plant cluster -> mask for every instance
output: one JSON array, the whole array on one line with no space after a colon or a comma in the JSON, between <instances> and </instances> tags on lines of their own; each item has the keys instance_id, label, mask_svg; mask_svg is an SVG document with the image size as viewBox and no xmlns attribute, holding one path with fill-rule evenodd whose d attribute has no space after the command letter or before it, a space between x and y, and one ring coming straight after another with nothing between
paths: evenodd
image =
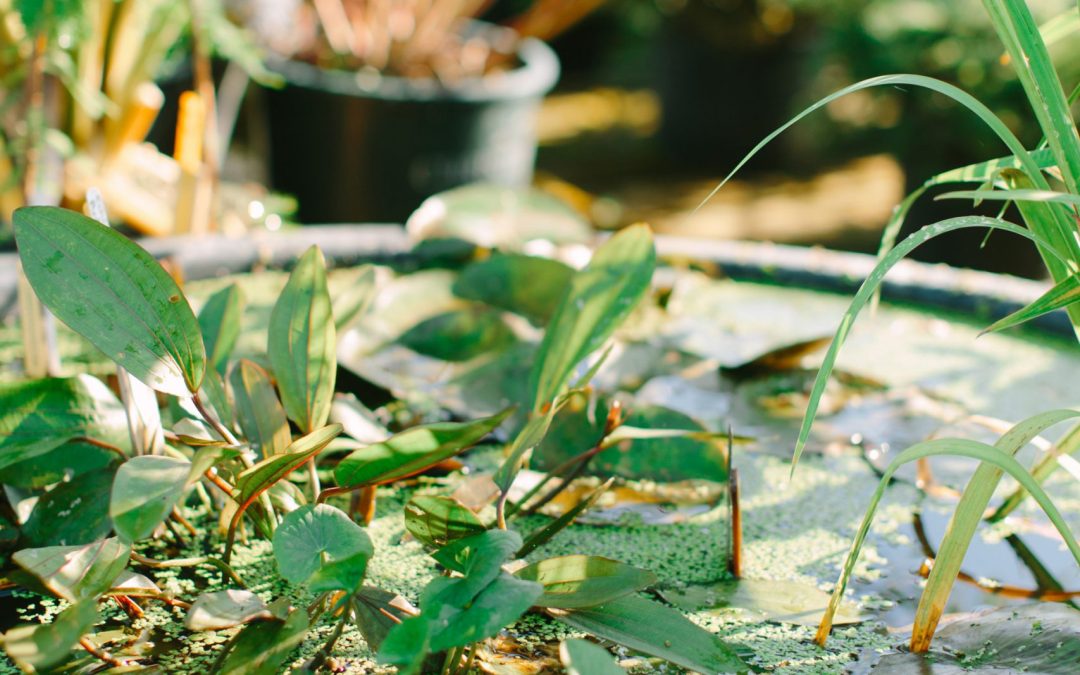
<instances>
[{"instance_id":1,"label":"plant cluster","mask_svg":"<svg viewBox=\"0 0 1080 675\"><path fill-rule=\"evenodd\" d=\"M595 502L604 486L564 515L527 533L514 529L518 516L562 490L601 450L637 438L694 436L702 432L628 426L617 404L610 407L598 444L552 471L524 497L510 500L510 487L561 409L587 386L603 358L583 375L577 371L606 341L649 289L656 256L647 227L632 227L605 242L585 268L572 274L548 321L531 369L528 399L493 479L498 491L494 517L486 521L451 496L415 494L404 507L405 527L443 570L421 593L418 609L393 593L365 584L367 565L376 551L362 523L371 518L376 488L425 472L484 440L510 420L512 407L486 418L414 425L377 442L359 442L330 420L337 373L337 325L357 315L371 296L371 274L336 308L330 299L323 255L314 246L299 259L271 313L264 359L233 359L243 302L235 286L211 296L197 317L177 284L145 250L91 217L54 207L27 207L15 213L16 240L27 276L44 305L116 363L120 399L102 382L86 375L19 382L2 390L1 482L37 499L30 516L7 527L8 582L62 599L66 607L49 623L16 627L3 635L6 654L27 672L43 672L67 660L77 646L111 666L152 662L145 645L95 634L100 603L112 598L134 617L141 602L163 602L186 609L185 627L192 631L237 629L220 650L212 672L277 673L297 644L321 621L335 626L308 669L326 665L345 626L355 624L379 659L404 673L468 671L480 644L529 611L541 611L575 628L700 672L745 671L748 667L730 647L671 608L637 594L657 581L651 572L587 553L544 559L525 566L515 562L558 533ZM294 607L288 596L266 601L248 590L231 564L238 538L270 539L278 575L313 598L307 607ZM165 594L152 579L155 569L205 565L221 571L226 587L187 599ZM566 641L562 658L571 672L612 672L612 658L587 642ZM177 537L175 527L188 528L208 554L193 558L162 558L154 542ZM223 537L190 525L183 515L188 504L201 504L206 519L222 523ZM321 486L319 464L335 484ZM307 471L307 485L289 478Z\"/></svg>"},{"instance_id":2,"label":"plant cluster","mask_svg":"<svg viewBox=\"0 0 1080 675\"><path fill-rule=\"evenodd\" d=\"M881 86L920 87L947 97L973 113L1002 141L1012 155L939 173L905 198L895 210L884 235L877 265L857 292L836 333L813 386L795 450L793 468L802 453L839 352L861 309L872 303L885 276L894 265L925 242L947 233L972 228L1013 233L1035 244L1055 285L1036 301L993 324L986 331L1003 330L1057 309L1065 309L1080 337L1080 239L1077 226L1080 202L1080 138L1070 107L1080 93L1080 86L1067 95L1051 60L1045 40L1026 3L986 0L982 2L1030 104L1031 113L1044 135L1037 148L1030 152L1004 122L979 100L954 85L925 76L908 74L879 76L853 84L815 103L760 142L738 165L732 175L771 140L809 114L846 95ZM1040 485L1057 468L1059 455L1077 452L1080 426L1074 426L1057 446L1028 470L1013 455L1050 427L1080 417L1075 410L1051 410L1019 422L991 445L961 438L940 438L917 444L896 455L885 471L854 541L815 639L823 646L877 506L895 471L905 464L938 455L967 456L981 461L959 500L920 599L911 637L912 652L927 652L968 547L998 485L1006 472L1020 484L1009 500L986 517L999 521L1029 495L1038 501L1080 566L1080 544ZM1014 205L1024 225L1005 220L1005 207L998 217L964 216L927 225L897 244L896 239L913 204L931 187L961 183L978 183L978 189L945 193L937 197ZM1042 29L1052 33L1080 30L1080 12L1075 8Z\"/></svg>"}]
</instances>

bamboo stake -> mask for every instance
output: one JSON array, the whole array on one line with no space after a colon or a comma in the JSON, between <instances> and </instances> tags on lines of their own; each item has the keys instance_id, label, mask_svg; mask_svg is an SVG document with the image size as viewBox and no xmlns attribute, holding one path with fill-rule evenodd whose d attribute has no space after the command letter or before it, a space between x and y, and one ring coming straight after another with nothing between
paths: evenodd
<instances>
[{"instance_id":1,"label":"bamboo stake","mask_svg":"<svg viewBox=\"0 0 1080 675\"><path fill-rule=\"evenodd\" d=\"M128 105L123 109L120 117L107 134L105 161L115 159L127 144L140 142L144 140L165 102L164 94L157 85L151 82L143 82L136 87L134 94Z\"/></svg>"},{"instance_id":2,"label":"bamboo stake","mask_svg":"<svg viewBox=\"0 0 1080 675\"><path fill-rule=\"evenodd\" d=\"M204 232L206 228L205 209L202 202L208 197L201 188L199 177L202 161L206 111L202 98L195 91L183 92L180 98L174 155L180 168L180 174L177 190L176 215L174 229L175 233Z\"/></svg>"}]
</instances>

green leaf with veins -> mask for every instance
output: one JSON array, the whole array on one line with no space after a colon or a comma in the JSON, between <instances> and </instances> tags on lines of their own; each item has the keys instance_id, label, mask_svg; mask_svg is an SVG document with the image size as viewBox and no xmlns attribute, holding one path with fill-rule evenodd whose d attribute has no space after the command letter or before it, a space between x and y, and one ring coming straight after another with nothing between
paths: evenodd
<instances>
[{"instance_id":1,"label":"green leaf with veins","mask_svg":"<svg viewBox=\"0 0 1080 675\"><path fill-rule=\"evenodd\" d=\"M204 342L210 367L224 375L229 358L235 346L240 333L241 318L244 305L244 297L237 284L230 284L209 297L198 314L198 321Z\"/></svg>"},{"instance_id":2,"label":"green leaf with veins","mask_svg":"<svg viewBox=\"0 0 1080 675\"><path fill-rule=\"evenodd\" d=\"M350 592L358 587L363 578L367 562L374 553L374 548L365 530L354 522L341 510L326 504L319 504L312 506L303 506L287 515L274 533L273 550L281 577L294 584L304 583L328 564L336 565L315 579L319 588L330 585Z\"/></svg>"},{"instance_id":3,"label":"green leaf with veins","mask_svg":"<svg viewBox=\"0 0 1080 675\"><path fill-rule=\"evenodd\" d=\"M328 417L336 380L336 332L328 290L324 257L318 247L312 246L301 257L273 308L269 322L267 352L275 374L286 414L305 432L310 432L325 424Z\"/></svg>"},{"instance_id":4,"label":"green leaf with veins","mask_svg":"<svg viewBox=\"0 0 1080 675\"><path fill-rule=\"evenodd\" d=\"M569 555L539 561L517 571L515 577L539 583L543 586L544 593L536 602L537 606L554 608L571 609L599 605L655 584L658 578L651 572L603 557L582 555Z\"/></svg>"},{"instance_id":5,"label":"green leaf with veins","mask_svg":"<svg viewBox=\"0 0 1080 675\"><path fill-rule=\"evenodd\" d=\"M432 548L440 548L457 539L471 536L485 531L486 527L473 512L455 499L443 496L423 495L414 495L405 506L405 525L408 532L420 542Z\"/></svg>"},{"instance_id":6,"label":"green leaf with veins","mask_svg":"<svg viewBox=\"0 0 1080 675\"><path fill-rule=\"evenodd\" d=\"M116 531L121 537L130 542L135 542L150 536L169 514L184 492L193 466L188 460L164 456L144 455L130 458L118 470L113 484L109 511Z\"/></svg>"},{"instance_id":7,"label":"green leaf with veins","mask_svg":"<svg viewBox=\"0 0 1080 675\"><path fill-rule=\"evenodd\" d=\"M49 591L69 602L76 602L85 598L96 598L110 589L113 583L127 565L131 548L115 537L80 546L58 546L20 550L12 555L12 560L42 583Z\"/></svg>"},{"instance_id":8,"label":"green leaf with veins","mask_svg":"<svg viewBox=\"0 0 1080 675\"><path fill-rule=\"evenodd\" d=\"M80 213L53 207L27 207L16 210L13 220L16 239L24 271L38 297L56 316L139 380L158 391L186 398L199 389L206 365L205 350L196 318L177 284L149 253L120 233Z\"/></svg>"}]
</instances>

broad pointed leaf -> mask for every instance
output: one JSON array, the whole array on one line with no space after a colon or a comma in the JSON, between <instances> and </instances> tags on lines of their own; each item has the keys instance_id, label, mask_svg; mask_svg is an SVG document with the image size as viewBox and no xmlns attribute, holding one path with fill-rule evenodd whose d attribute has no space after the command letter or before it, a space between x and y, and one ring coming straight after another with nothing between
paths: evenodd
<instances>
[{"instance_id":1,"label":"broad pointed leaf","mask_svg":"<svg viewBox=\"0 0 1080 675\"><path fill-rule=\"evenodd\" d=\"M238 476L237 485L238 490L237 499L243 505L248 504L260 494L322 451L341 431L341 425L332 424L299 438L288 447L284 453L266 458Z\"/></svg>"},{"instance_id":2,"label":"broad pointed leaf","mask_svg":"<svg viewBox=\"0 0 1080 675\"><path fill-rule=\"evenodd\" d=\"M117 538L109 538L82 546L59 546L20 550L13 554L12 560L36 578L50 591L66 601L75 602L85 598L96 598L111 588L113 583L127 565L131 549Z\"/></svg>"},{"instance_id":3,"label":"broad pointed leaf","mask_svg":"<svg viewBox=\"0 0 1080 675\"><path fill-rule=\"evenodd\" d=\"M188 611L184 624L189 630L200 631L209 631L220 630L251 622L257 619L271 619L272 615L266 605L259 596L249 590L230 589L219 591L207 592L199 595Z\"/></svg>"},{"instance_id":4,"label":"broad pointed leaf","mask_svg":"<svg viewBox=\"0 0 1080 675\"><path fill-rule=\"evenodd\" d=\"M157 391L185 397L198 390L206 364L205 351L197 321L179 287L150 254L118 232L76 212L52 207L27 207L16 211L13 220L19 252L27 277L41 301L63 321L127 371Z\"/></svg>"},{"instance_id":5,"label":"broad pointed leaf","mask_svg":"<svg viewBox=\"0 0 1080 675\"><path fill-rule=\"evenodd\" d=\"M615 663L612 656L608 651L596 644L582 639L567 639L560 644L560 659L566 670L567 675L623 675L626 671Z\"/></svg>"},{"instance_id":6,"label":"broad pointed leaf","mask_svg":"<svg viewBox=\"0 0 1080 675\"><path fill-rule=\"evenodd\" d=\"M246 438L264 458L283 452L291 441L291 433L286 415L266 371L250 360L242 359L230 373L229 379L233 394L239 425Z\"/></svg>"},{"instance_id":7,"label":"broad pointed leaf","mask_svg":"<svg viewBox=\"0 0 1080 675\"><path fill-rule=\"evenodd\" d=\"M386 440L355 451L342 460L335 469L335 478L339 486L350 487L395 481L418 472L462 452L481 440L507 418L513 409L508 409L494 416L466 423L437 423L411 428Z\"/></svg>"},{"instance_id":8,"label":"broad pointed leaf","mask_svg":"<svg viewBox=\"0 0 1080 675\"><path fill-rule=\"evenodd\" d=\"M537 325L547 324L566 292L574 273L570 267L556 260L517 254L494 254L488 259L471 264L463 270L453 287L454 293L463 298L483 302L497 308L521 314Z\"/></svg>"},{"instance_id":9,"label":"broad pointed leaf","mask_svg":"<svg viewBox=\"0 0 1080 675\"><path fill-rule=\"evenodd\" d=\"M164 456L145 455L129 459L118 469L113 486L109 511L117 533L129 542L136 542L151 535L169 514L182 495L191 472L191 463L187 460Z\"/></svg>"},{"instance_id":10,"label":"broad pointed leaf","mask_svg":"<svg viewBox=\"0 0 1080 675\"><path fill-rule=\"evenodd\" d=\"M575 628L600 638L612 641L631 649L664 659L690 670L705 673L749 673L750 668L735 651L716 636L692 623L676 610L634 595L627 595L602 605L586 609L568 610L548 609L551 615Z\"/></svg>"},{"instance_id":11,"label":"broad pointed leaf","mask_svg":"<svg viewBox=\"0 0 1080 675\"><path fill-rule=\"evenodd\" d=\"M283 405L288 416L305 432L310 432L325 424L328 417L336 380L336 333L326 278L325 261L320 250L313 246L301 257L272 311L269 327L268 354L277 379Z\"/></svg>"},{"instance_id":12,"label":"broad pointed leaf","mask_svg":"<svg viewBox=\"0 0 1080 675\"><path fill-rule=\"evenodd\" d=\"M33 547L43 547L56 545L69 546L88 544L108 536L112 529L112 522L109 516L109 502L115 472L111 467L82 474L53 488L39 498L29 518L22 527L23 544Z\"/></svg>"},{"instance_id":13,"label":"broad pointed leaf","mask_svg":"<svg viewBox=\"0 0 1080 675\"><path fill-rule=\"evenodd\" d=\"M420 612L402 596L369 586L364 586L354 594L355 622L372 651L378 652L383 641L392 628L406 619L416 615Z\"/></svg>"},{"instance_id":14,"label":"broad pointed leaf","mask_svg":"<svg viewBox=\"0 0 1080 675\"><path fill-rule=\"evenodd\" d=\"M540 583L544 589L544 593L536 602L537 606L553 608L572 609L599 605L655 584L657 579L653 573L613 560L597 556L571 555L538 561L514 573L516 577Z\"/></svg>"},{"instance_id":15,"label":"broad pointed leaf","mask_svg":"<svg viewBox=\"0 0 1080 675\"><path fill-rule=\"evenodd\" d=\"M597 250L588 266L574 275L567 293L552 318L535 359L530 379L534 412L538 411L560 393L578 364L599 347L635 307L650 286L655 264L655 251L650 230L644 225L636 225L619 232Z\"/></svg>"},{"instance_id":16,"label":"broad pointed leaf","mask_svg":"<svg viewBox=\"0 0 1080 675\"><path fill-rule=\"evenodd\" d=\"M211 295L199 312L198 321L205 345L209 366L223 375L229 359L240 333L240 324L244 303L243 295L238 286L233 283Z\"/></svg>"}]
</instances>

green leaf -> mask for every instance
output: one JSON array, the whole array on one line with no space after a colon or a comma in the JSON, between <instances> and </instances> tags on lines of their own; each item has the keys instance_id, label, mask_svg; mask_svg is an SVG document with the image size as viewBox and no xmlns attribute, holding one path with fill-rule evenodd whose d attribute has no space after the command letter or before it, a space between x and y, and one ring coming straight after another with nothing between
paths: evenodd
<instances>
[{"instance_id":1,"label":"green leaf","mask_svg":"<svg viewBox=\"0 0 1080 675\"><path fill-rule=\"evenodd\" d=\"M617 664L609 652L596 644L582 639L566 639L560 645L560 659L568 675L624 675L626 671Z\"/></svg>"},{"instance_id":2,"label":"green leaf","mask_svg":"<svg viewBox=\"0 0 1080 675\"><path fill-rule=\"evenodd\" d=\"M418 614L418 610L402 596L369 586L364 586L355 593L353 605L355 612L354 621L372 651L379 652L381 645L392 628L407 619ZM415 645L419 651L421 645Z\"/></svg>"},{"instance_id":3,"label":"green leaf","mask_svg":"<svg viewBox=\"0 0 1080 675\"><path fill-rule=\"evenodd\" d=\"M519 254L505 254L497 253L485 260L473 263L463 270L453 286L454 293L462 298L482 302L500 309L521 314L537 325L547 325L566 292L574 273L573 269L559 261Z\"/></svg>"},{"instance_id":4,"label":"green leaf","mask_svg":"<svg viewBox=\"0 0 1080 675\"><path fill-rule=\"evenodd\" d=\"M129 459L118 469L113 486L109 512L118 535L130 542L135 542L150 536L169 514L182 495L191 472L191 463L187 460L164 456L143 455Z\"/></svg>"},{"instance_id":5,"label":"green leaf","mask_svg":"<svg viewBox=\"0 0 1080 675\"><path fill-rule=\"evenodd\" d=\"M578 364L601 345L635 307L649 288L655 266L655 251L651 232L646 225L634 225L619 232L597 250L588 266L574 275L569 289L552 318L536 356L530 378L533 410L537 412L560 393Z\"/></svg>"},{"instance_id":6,"label":"green leaf","mask_svg":"<svg viewBox=\"0 0 1080 675\"><path fill-rule=\"evenodd\" d=\"M1067 307L1080 301L1080 275L1072 275L1057 283L1048 291L1033 302L1001 319L985 329L984 333L995 332L1013 327L1055 310Z\"/></svg>"},{"instance_id":7,"label":"green leaf","mask_svg":"<svg viewBox=\"0 0 1080 675\"><path fill-rule=\"evenodd\" d=\"M108 536L113 528L109 514L110 494L115 472L112 468L85 473L68 482L62 483L41 496L22 529L24 544L33 547L43 547L57 545L85 545Z\"/></svg>"},{"instance_id":8,"label":"green leaf","mask_svg":"<svg viewBox=\"0 0 1080 675\"><path fill-rule=\"evenodd\" d=\"M946 233L969 228L998 229L1014 233L1040 244L1053 251L1052 247L1037 235L1020 226L998 219L975 216L967 216L945 220L925 227L911 235L890 251L879 261L856 293L843 317L833 340L830 344L814 382L796 444L792 466L793 472L804 449L822 397L829 378L834 368L837 357L859 313L871 298L890 269L917 247L929 240Z\"/></svg>"},{"instance_id":9,"label":"green leaf","mask_svg":"<svg viewBox=\"0 0 1080 675\"><path fill-rule=\"evenodd\" d=\"M326 563L335 563L350 560L347 568L335 569L335 576L344 576L349 584L340 590L352 591L358 587L363 577L367 561L374 553L374 548L365 530L354 522L341 510L326 504L318 504L313 506L303 506L287 515L274 533L273 542L274 554L281 576L291 583L298 584L304 583Z\"/></svg>"},{"instance_id":10,"label":"green leaf","mask_svg":"<svg viewBox=\"0 0 1080 675\"><path fill-rule=\"evenodd\" d=\"M912 645L923 645L913 651L924 652L929 645L954 583L960 571L961 564L1002 475L1002 470L988 464L980 464L966 486L952 516L936 555L934 564L923 590L912 627ZM1049 427L1080 416L1080 412L1068 410L1053 410L1031 417L1017 424L999 438L994 447L1008 456L1013 456Z\"/></svg>"},{"instance_id":11,"label":"green leaf","mask_svg":"<svg viewBox=\"0 0 1080 675\"><path fill-rule=\"evenodd\" d=\"M13 554L12 560L37 579L51 592L63 599L73 603L86 598L96 598L110 589L113 583L127 565L131 548L116 538L111 538L80 546L59 546L20 550Z\"/></svg>"},{"instance_id":12,"label":"green leaf","mask_svg":"<svg viewBox=\"0 0 1080 675\"><path fill-rule=\"evenodd\" d=\"M480 441L508 417L513 409L507 409L493 416L466 423L437 423L415 427L397 434L386 440L355 451L343 459L336 467L334 473L337 484L342 487L351 487L392 482L416 473L458 454Z\"/></svg>"},{"instance_id":13,"label":"green leaf","mask_svg":"<svg viewBox=\"0 0 1080 675\"><path fill-rule=\"evenodd\" d=\"M248 623L257 619L269 619L273 616L260 597L251 591L235 589L201 593L188 611L185 621L185 628L195 631L216 631Z\"/></svg>"},{"instance_id":14,"label":"green leaf","mask_svg":"<svg viewBox=\"0 0 1080 675\"><path fill-rule=\"evenodd\" d=\"M689 480L706 480L723 483L728 480L726 443L688 415L660 406L645 405L633 407L620 426L606 439L616 443L615 447L597 456L593 470L602 474L613 474L633 480L642 479L670 482Z\"/></svg>"},{"instance_id":15,"label":"green leaf","mask_svg":"<svg viewBox=\"0 0 1080 675\"><path fill-rule=\"evenodd\" d=\"M664 659L687 669L703 673L748 673L750 668L733 649L729 647L718 637L692 623L676 610L631 594L616 599L596 607L573 610L547 609L548 613L572 627L600 638L612 641L631 649Z\"/></svg>"},{"instance_id":16,"label":"green leaf","mask_svg":"<svg viewBox=\"0 0 1080 675\"><path fill-rule=\"evenodd\" d=\"M223 462L240 456L240 450L235 448L220 446L208 446L197 449L191 461L191 467L187 482L189 486L200 480L209 469Z\"/></svg>"},{"instance_id":17,"label":"green leaf","mask_svg":"<svg viewBox=\"0 0 1080 675\"><path fill-rule=\"evenodd\" d=\"M45 672L67 659L71 650L85 634L89 632L99 618L95 600L86 600L74 604L62 611L51 623L16 626L3 635L3 645L7 654L18 667L26 672Z\"/></svg>"},{"instance_id":18,"label":"green leaf","mask_svg":"<svg viewBox=\"0 0 1080 675\"><path fill-rule=\"evenodd\" d=\"M507 449L507 456L494 475L493 480L503 494L508 492L524 462L526 454L542 442L547 434L556 415L571 397L561 397L542 415L533 417L523 426Z\"/></svg>"},{"instance_id":19,"label":"green leaf","mask_svg":"<svg viewBox=\"0 0 1080 675\"><path fill-rule=\"evenodd\" d=\"M44 454L39 454L10 465L0 470L0 484L35 490L66 481L72 481L87 473L96 472L120 461L122 457L113 451L102 447L75 440L61 443ZM48 448L50 444L37 445L37 449ZM107 521L107 497L105 515Z\"/></svg>"},{"instance_id":20,"label":"green leaf","mask_svg":"<svg viewBox=\"0 0 1080 675\"><path fill-rule=\"evenodd\" d=\"M453 498L442 496L414 495L405 506L405 525L408 532L420 542L432 548L440 548L454 540L475 535L486 530L485 526L472 511Z\"/></svg>"},{"instance_id":21,"label":"green leaf","mask_svg":"<svg viewBox=\"0 0 1080 675\"><path fill-rule=\"evenodd\" d=\"M355 270L348 281L348 285L343 292L334 294L332 312L334 317L336 330L340 332L346 328L369 308L376 295L377 288L376 284L375 269L372 265L363 265Z\"/></svg>"},{"instance_id":22,"label":"green leaf","mask_svg":"<svg viewBox=\"0 0 1080 675\"><path fill-rule=\"evenodd\" d=\"M695 585L661 590L660 594L665 600L682 609L695 612L709 610L719 613L735 609L744 610L752 620L813 626L818 624L829 602L829 594L809 585L783 580L760 580L736 579L701 585ZM836 625L856 624L866 619L854 604L845 602L841 606L834 621Z\"/></svg>"},{"instance_id":23,"label":"green leaf","mask_svg":"<svg viewBox=\"0 0 1080 675\"><path fill-rule=\"evenodd\" d=\"M229 378L234 398L239 425L249 443L265 458L284 452L291 442L291 435L287 417L274 389L267 372L250 360L242 359L230 373Z\"/></svg>"},{"instance_id":24,"label":"green leaf","mask_svg":"<svg viewBox=\"0 0 1080 675\"><path fill-rule=\"evenodd\" d=\"M212 295L207 300L197 316L210 367L224 375L229 358L234 348L240 333L240 324L244 303L243 295L237 284L231 284Z\"/></svg>"},{"instance_id":25,"label":"green leaf","mask_svg":"<svg viewBox=\"0 0 1080 675\"><path fill-rule=\"evenodd\" d=\"M574 609L600 605L655 584L658 578L652 573L605 557L580 555L570 555L538 561L514 573L516 577L540 583L545 591L535 604L540 607Z\"/></svg>"},{"instance_id":26,"label":"green leaf","mask_svg":"<svg viewBox=\"0 0 1080 675\"><path fill-rule=\"evenodd\" d=\"M211 671L216 675L277 675L288 657L303 640L308 631L308 618L306 612L301 609L291 611L285 620L273 619L252 623L239 632L227 646L219 661Z\"/></svg>"},{"instance_id":27,"label":"green leaf","mask_svg":"<svg viewBox=\"0 0 1080 675\"><path fill-rule=\"evenodd\" d=\"M500 573L502 564L511 559L521 544L520 534L510 530L489 530L471 537L455 540L432 555L438 562L448 569L462 573L466 578L453 580L468 582L458 586L454 592L462 598L460 605L468 602L468 598L474 595Z\"/></svg>"},{"instance_id":28,"label":"green leaf","mask_svg":"<svg viewBox=\"0 0 1080 675\"><path fill-rule=\"evenodd\" d=\"M504 349L515 341L514 334L503 320L499 311L479 306L473 306L449 311L424 320L408 330L397 339L400 344L426 356L452 362L467 361L483 354Z\"/></svg>"},{"instance_id":29,"label":"green leaf","mask_svg":"<svg viewBox=\"0 0 1080 675\"><path fill-rule=\"evenodd\" d=\"M430 633L432 626L424 615L404 620L389 630L381 643L377 656L377 663L396 666L398 675L415 675L419 673L425 659L430 652Z\"/></svg>"},{"instance_id":30,"label":"green leaf","mask_svg":"<svg viewBox=\"0 0 1080 675\"><path fill-rule=\"evenodd\" d=\"M328 417L336 379L336 333L326 278L325 262L321 251L313 245L300 259L273 308L268 329L268 355L276 377L286 413L304 432L310 432L325 424Z\"/></svg>"},{"instance_id":31,"label":"green leaf","mask_svg":"<svg viewBox=\"0 0 1080 675\"><path fill-rule=\"evenodd\" d=\"M76 212L52 207L28 207L17 210L13 219L19 252L27 278L43 303L61 319L129 373L155 390L183 397L199 390L206 364L205 350L195 317L179 287L150 254L114 230Z\"/></svg>"},{"instance_id":32,"label":"green leaf","mask_svg":"<svg viewBox=\"0 0 1080 675\"><path fill-rule=\"evenodd\" d=\"M69 378L47 378L14 383L0 384L0 470L53 451L74 437L90 436L123 448L129 448L126 413L118 400L100 380L88 375L81 375Z\"/></svg>"},{"instance_id":33,"label":"green leaf","mask_svg":"<svg viewBox=\"0 0 1080 675\"><path fill-rule=\"evenodd\" d=\"M519 579L505 573L500 573L471 600L467 607L455 612L439 611L437 617L431 620L433 624L430 633L430 649L435 652L469 644L497 635L501 629L515 621L533 605L542 592L541 586L536 583ZM428 611L430 606L422 604L422 611Z\"/></svg>"},{"instance_id":34,"label":"green leaf","mask_svg":"<svg viewBox=\"0 0 1080 675\"><path fill-rule=\"evenodd\" d=\"M1080 565L1080 545L1057 509L1042 488L1013 457L992 446L965 439L942 438L928 441L911 446L895 457L885 471L865 513L859 529L853 541L828 607L818 629L816 640L819 644L824 644L831 629L833 616L840 604L848 580L853 570L863 542L869 530L875 511L892 477L901 466L925 457L949 455L973 458L992 465L1006 472L1030 492L1059 532L1076 560Z\"/></svg>"},{"instance_id":35,"label":"green leaf","mask_svg":"<svg viewBox=\"0 0 1080 675\"><path fill-rule=\"evenodd\" d=\"M331 424L295 440L282 454L270 456L242 472L237 478L237 500L243 506L249 505L259 495L321 452L342 430L341 425Z\"/></svg>"}]
</instances>

